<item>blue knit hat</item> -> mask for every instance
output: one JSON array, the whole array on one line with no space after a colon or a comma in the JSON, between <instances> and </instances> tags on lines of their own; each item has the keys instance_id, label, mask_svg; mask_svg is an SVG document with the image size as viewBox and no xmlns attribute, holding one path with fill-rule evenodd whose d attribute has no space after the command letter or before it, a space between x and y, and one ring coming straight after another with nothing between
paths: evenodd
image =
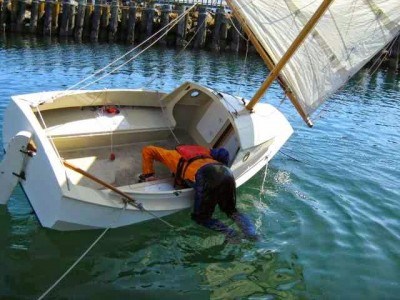
<instances>
[{"instance_id":1,"label":"blue knit hat","mask_svg":"<svg viewBox=\"0 0 400 300\"><path fill-rule=\"evenodd\" d=\"M211 153L212 158L225 165L228 165L229 161L229 152L224 148L216 148L210 150L210 155Z\"/></svg>"}]
</instances>

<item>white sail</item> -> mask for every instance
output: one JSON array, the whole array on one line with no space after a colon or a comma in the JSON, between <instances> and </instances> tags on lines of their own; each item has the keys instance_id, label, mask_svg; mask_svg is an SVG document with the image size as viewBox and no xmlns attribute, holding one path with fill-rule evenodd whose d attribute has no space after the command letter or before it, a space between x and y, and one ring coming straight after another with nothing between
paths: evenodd
<instances>
[{"instance_id":1,"label":"white sail","mask_svg":"<svg viewBox=\"0 0 400 300\"><path fill-rule=\"evenodd\" d=\"M400 0L335 0L300 47L284 67L280 75L294 94L303 110L307 116L311 115L327 98L342 86L375 55L386 45L396 37L400 30ZM229 0L228 2L236 12L240 14L271 58L275 64L280 60L301 30L320 5L323 0Z\"/></svg>"}]
</instances>

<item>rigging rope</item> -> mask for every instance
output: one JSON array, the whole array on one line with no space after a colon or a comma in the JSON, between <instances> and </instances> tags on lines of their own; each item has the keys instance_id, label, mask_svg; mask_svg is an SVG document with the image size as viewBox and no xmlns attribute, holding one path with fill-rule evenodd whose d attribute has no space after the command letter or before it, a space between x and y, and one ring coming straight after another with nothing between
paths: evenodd
<instances>
[{"instance_id":1,"label":"rigging rope","mask_svg":"<svg viewBox=\"0 0 400 300\"><path fill-rule=\"evenodd\" d=\"M141 211L145 212L150 215L154 218L160 221L172 229L175 229L175 226L174 226L170 223L166 221L160 217L156 215L157 214L151 212L151 211L144 208L141 203L133 203L130 201L126 201L126 203L131 205L135 207L135 208L139 208Z\"/></svg>"},{"instance_id":2,"label":"rigging rope","mask_svg":"<svg viewBox=\"0 0 400 300\"><path fill-rule=\"evenodd\" d=\"M229 19L231 23L231 24L237 32L242 39L248 42L250 40L244 36L234 23L232 19L233 18L229 18Z\"/></svg>"},{"instance_id":3,"label":"rigging rope","mask_svg":"<svg viewBox=\"0 0 400 300\"><path fill-rule=\"evenodd\" d=\"M268 161L265 166L263 177L263 178L260 191L259 195L259 199L261 202L261 197L265 192L265 184L268 168Z\"/></svg>"},{"instance_id":4,"label":"rigging rope","mask_svg":"<svg viewBox=\"0 0 400 300\"><path fill-rule=\"evenodd\" d=\"M205 18L202 23L198 27L194 34L191 38L186 44L174 57L174 59L178 58L187 48L196 36L197 34L200 30L204 24L206 20ZM143 87L146 87L154 81L157 77L157 75L154 76L154 77L143 85Z\"/></svg>"},{"instance_id":5,"label":"rigging rope","mask_svg":"<svg viewBox=\"0 0 400 300\"><path fill-rule=\"evenodd\" d=\"M281 150L279 150L280 153L297 162L308 164L308 163L295 158L295 157L292 156L287 154Z\"/></svg>"},{"instance_id":6,"label":"rigging rope","mask_svg":"<svg viewBox=\"0 0 400 300\"><path fill-rule=\"evenodd\" d=\"M118 221L122 213L126 208L126 203L125 203L121 210L119 215L117 219L112 221L110 224L97 238L82 254L52 285L38 298L38 300L42 300L72 271L76 266L89 252L101 239L107 232L108 230L112 228L113 224L117 221Z\"/></svg>"},{"instance_id":7,"label":"rigging rope","mask_svg":"<svg viewBox=\"0 0 400 300\"><path fill-rule=\"evenodd\" d=\"M234 23L231 17L229 17L229 20L232 26L241 38L245 41L246 41L246 50L244 62L242 68L241 78L243 78L247 73L247 63L249 48L249 43L250 41L248 37L247 39L237 27ZM239 83L238 89L236 94L239 95L240 93L241 88L244 84L244 82L242 80L240 85Z\"/></svg>"},{"instance_id":8,"label":"rigging rope","mask_svg":"<svg viewBox=\"0 0 400 300\"><path fill-rule=\"evenodd\" d=\"M96 71L96 72L77 83L69 87L67 90L70 90L76 87L85 82L91 78L99 74L116 63L117 62L124 58L131 53L154 38L161 32L170 26L172 27L166 31L161 37L162 37L167 33L185 16L195 7L199 4L196 3L193 5L180 16L167 24L155 33L139 44L127 52L110 63L104 67ZM132 59L128 60L131 61Z\"/></svg>"},{"instance_id":9,"label":"rigging rope","mask_svg":"<svg viewBox=\"0 0 400 300\"><path fill-rule=\"evenodd\" d=\"M180 141L179 140L173 131L173 130L170 124L168 116L167 116L165 111L164 106L161 99L160 93L157 90L157 97L160 105L161 111L162 109L162 114L167 123L169 130L178 146L180 143Z\"/></svg>"},{"instance_id":10,"label":"rigging rope","mask_svg":"<svg viewBox=\"0 0 400 300\"><path fill-rule=\"evenodd\" d=\"M135 207L137 207L130 202L131 201L126 201L121 209L119 214L117 218L111 222L109 226L103 230L103 231L97 238L81 255L55 282L38 298L38 300L42 300L73 270L76 266L91 250L103 237L113 226L119 219L124 211L126 210L127 204L131 204ZM146 212L164 223L174 230L176 230L176 229L173 225L152 213L142 208L141 210Z\"/></svg>"},{"instance_id":11,"label":"rigging rope","mask_svg":"<svg viewBox=\"0 0 400 300\"><path fill-rule=\"evenodd\" d=\"M249 40L246 40L246 49L245 58L243 63L242 68L241 78L243 79L246 74L247 76L247 63L249 48ZM240 80L241 84L239 84L237 92L237 95L239 95L241 91L241 87L244 85L244 80Z\"/></svg>"},{"instance_id":12,"label":"rigging rope","mask_svg":"<svg viewBox=\"0 0 400 300\"><path fill-rule=\"evenodd\" d=\"M99 78L79 88L79 90L81 90L103 79L121 68L135 59L140 55L146 51L155 44L166 35L167 35L169 31L173 29L173 28L182 18L188 14L190 10L194 8L197 4L195 4L184 13L169 23L168 22L168 26L172 26L161 35L137 54L130 58L125 62L119 65ZM155 37L158 33L155 33L151 38ZM94 76L91 76L87 78L90 78ZM98 72L96 75L99 74Z\"/></svg>"},{"instance_id":13,"label":"rigging rope","mask_svg":"<svg viewBox=\"0 0 400 300\"><path fill-rule=\"evenodd\" d=\"M189 12L199 4L197 2L190 7L181 15L167 24L145 40L127 52L102 68L96 71L82 80L69 87L65 90L58 93L51 98L55 99L61 96L66 96L71 94L74 88L80 90L89 86L103 79L135 59L153 45L163 37L171 30L173 29L176 24L188 14L191 13ZM168 27L171 27L152 43L147 47L132 58L131 58L126 62L120 65L96 80L91 81L90 83L85 85L78 88L77 87L95 76L100 74L134 51L154 38L160 33ZM82 97L81 95L77 95L78 97Z\"/></svg>"},{"instance_id":14,"label":"rigging rope","mask_svg":"<svg viewBox=\"0 0 400 300\"><path fill-rule=\"evenodd\" d=\"M392 52L398 38L399 40L400 36L399 34L398 36L391 41L385 51L381 51L381 52L379 56L374 62L368 70L371 71L372 69L371 75L374 75L378 70L381 65L387 58Z\"/></svg>"}]
</instances>

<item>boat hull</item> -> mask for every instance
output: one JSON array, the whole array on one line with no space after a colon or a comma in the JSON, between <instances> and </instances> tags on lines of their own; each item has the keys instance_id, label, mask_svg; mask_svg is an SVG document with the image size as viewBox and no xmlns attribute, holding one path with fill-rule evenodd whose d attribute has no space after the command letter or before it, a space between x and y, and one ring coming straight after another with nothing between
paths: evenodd
<instances>
[{"instance_id":1,"label":"boat hull","mask_svg":"<svg viewBox=\"0 0 400 300\"><path fill-rule=\"evenodd\" d=\"M111 192L104 191L100 191L96 198L92 198L91 202L87 201L88 197L94 197L92 195L79 192L81 197L75 197L70 193L65 193L70 196L62 196L60 201L60 206L57 212L57 216L50 228L63 231L107 228L115 228L129 225L163 217L191 207L193 202L193 189L174 190L172 180L162 180L158 182L138 184L133 190L130 186L119 188L142 205L142 210L124 202L120 197ZM108 205L99 205L101 197L105 199Z\"/></svg>"},{"instance_id":2,"label":"boat hull","mask_svg":"<svg viewBox=\"0 0 400 300\"><path fill-rule=\"evenodd\" d=\"M60 92L16 96L7 108L3 129L3 148L7 149L8 144L19 131L31 132L36 150L32 157L27 158L24 169L26 176L20 183L26 194L42 226L58 230L79 230L125 226L166 216L191 207L193 203L193 189L175 189L171 175L154 182L138 183L132 179L126 185L113 182L127 172L132 173L130 164L140 159L140 146L135 146L138 153L134 159L117 157L116 161L111 161L107 158L99 159L105 152L96 155L91 149L106 149L104 142L110 139L123 145L125 140L129 144L127 150L131 151L130 143L135 142L142 146L145 139L150 145L155 140L166 137L172 129L186 127L196 143L209 147L222 146L228 149L233 156L230 165L238 187L265 167L294 131L280 112L268 104L259 104L253 114L245 110L241 100L232 96L219 93L192 83L186 83L163 98L163 102L157 100L160 94L156 92L127 90L108 91L107 100L120 99L131 99L123 103L121 115L115 116L104 116L78 120L78 116L93 114L92 108L97 110L99 103L94 103L100 93L89 91L77 91L76 95L59 97ZM98 176L102 175L108 178L108 182L130 196L143 206L142 210L125 203L121 196L102 187L90 185L78 178L64 167L58 147L62 147L71 160L75 159L73 152L80 153L78 148L83 147L92 154L78 159L80 163L84 164ZM47 108L52 113L45 116L47 123L62 122L51 127L47 127L39 110ZM92 130L84 124L96 124L100 119L104 128L116 127L107 132L100 126L94 126ZM124 168L113 172L112 176L106 176L108 169L116 166ZM164 114L169 118L168 122L160 119ZM187 111L193 112L195 117L188 117ZM186 126L194 118L197 123ZM161 103L165 104L165 108L156 107ZM86 105L93 105L85 110L81 109ZM140 168L140 162L136 162L136 170ZM143 101L144 96L148 97L148 102Z\"/></svg>"}]
</instances>

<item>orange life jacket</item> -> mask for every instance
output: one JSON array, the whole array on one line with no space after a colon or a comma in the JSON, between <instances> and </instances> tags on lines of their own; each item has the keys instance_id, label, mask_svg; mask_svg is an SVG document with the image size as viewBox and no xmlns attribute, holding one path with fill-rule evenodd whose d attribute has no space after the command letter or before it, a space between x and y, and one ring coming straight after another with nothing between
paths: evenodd
<instances>
[{"instance_id":1,"label":"orange life jacket","mask_svg":"<svg viewBox=\"0 0 400 300\"><path fill-rule=\"evenodd\" d=\"M184 187L185 183L183 179L186 171L189 165L195 160L200 159L208 158L213 159L210 153L210 149L199 145L180 145L176 147L176 150L181 156L180 160L179 160L175 177L174 186L179 185Z\"/></svg>"}]
</instances>

